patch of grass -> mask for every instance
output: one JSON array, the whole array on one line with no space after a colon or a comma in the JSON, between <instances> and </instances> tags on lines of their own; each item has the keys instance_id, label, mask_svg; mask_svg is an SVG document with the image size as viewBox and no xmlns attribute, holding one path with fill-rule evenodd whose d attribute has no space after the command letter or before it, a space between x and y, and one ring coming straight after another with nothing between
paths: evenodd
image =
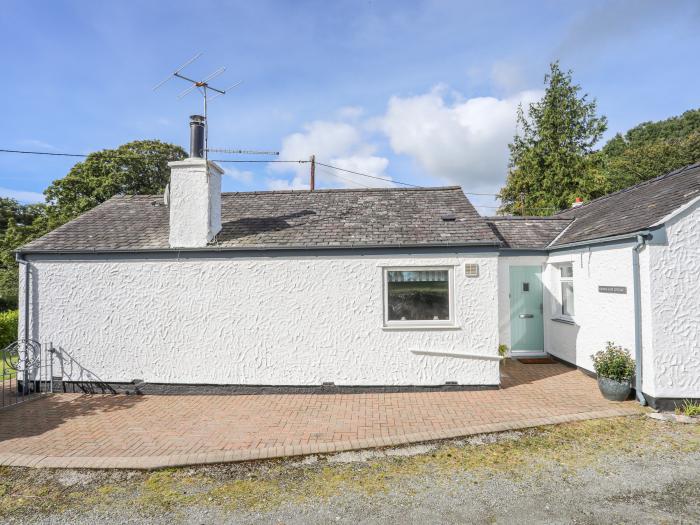
<instances>
[{"instance_id":1,"label":"patch of grass","mask_svg":"<svg viewBox=\"0 0 700 525\"><path fill-rule=\"evenodd\" d=\"M18 356L14 355L6 355L6 352L0 350L0 380L8 380L16 378L16 372L14 368L16 365L18 360Z\"/></svg>"},{"instance_id":2,"label":"patch of grass","mask_svg":"<svg viewBox=\"0 0 700 525\"><path fill-rule=\"evenodd\" d=\"M161 508L170 509L180 506L189 505L197 502L199 494L193 488L200 485L205 485L209 482L205 477L196 475L189 475L182 469L165 469L150 474L141 485L141 494L137 502L143 509L154 508Z\"/></svg>"},{"instance_id":3,"label":"patch of grass","mask_svg":"<svg viewBox=\"0 0 700 525\"><path fill-rule=\"evenodd\" d=\"M692 417L700 416L700 402L690 400L686 399L682 403L680 407L676 406L675 413L677 414L681 414Z\"/></svg>"},{"instance_id":4,"label":"patch of grass","mask_svg":"<svg viewBox=\"0 0 700 525\"><path fill-rule=\"evenodd\" d=\"M594 420L526 430L517 438L479 445L455 441L441 444L430 453L407 457L389 456L356 463L332 463L322 457L314 464L301 464L296 460L276 460L194 468L168 469L147 473L105 471L103 475L95 476L89 484L64 488L57 481L61 471L53 474L31 469L0 469L0 517L25 515L75 508L110 506L135 506L144 515L195 507L215 507L223 509L263 512L274 509L286 503L313 503L349 493L370 497L392 491L414 491L419 483L444 483L447 488L455 476L464 476L476 483L482 478L501 473L516 478L528 476L553 467L564 470L567 476L575 476L578 468L605 469L606 457L626 455L674 454L700 452L700 427L662 422L640 416Z\"/></svg>"}]
</instances>

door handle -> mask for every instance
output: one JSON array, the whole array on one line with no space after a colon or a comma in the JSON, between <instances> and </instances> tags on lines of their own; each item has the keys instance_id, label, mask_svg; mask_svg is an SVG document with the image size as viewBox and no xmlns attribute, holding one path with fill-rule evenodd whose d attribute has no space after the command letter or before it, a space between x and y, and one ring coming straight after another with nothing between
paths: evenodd
<instances>
[{"instance_id":1,"label":"door handle","mask_svg":"<svg viewBox=\"0 0 700 525\"><path fill-rule=\"evenodd\" d=\"M524 319L532 318L535 316L532 314L521 314L520 313L519 318Z\"/></svg>"}]
</instances>

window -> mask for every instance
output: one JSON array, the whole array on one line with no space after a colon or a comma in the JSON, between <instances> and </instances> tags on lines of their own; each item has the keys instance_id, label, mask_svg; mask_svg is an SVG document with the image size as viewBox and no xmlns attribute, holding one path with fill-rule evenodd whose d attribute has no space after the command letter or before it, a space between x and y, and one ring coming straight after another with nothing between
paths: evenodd
<instances>
[{"instance_id":1,"label":"window","mask_svg":"<svg viewBox=\"0 0 700 525\"><path fill-rule=\"evenodd\" d=\"M385 291L385 325L447 325L452 324L453 317L452 294L452 268L402 268L402 269L384 269Z\"/></svg>"},{"instance_id":2,"label":"window","mask_svg":"<svg viewBox=\"0 0 700 525\"><path fill-rule=\"evenodd\" d=\"M568 317L572 317L574 314L574 297L573 274L573 264L566 264L560 267L561 304L561 315Z\"/></svg>"}]
</instances>

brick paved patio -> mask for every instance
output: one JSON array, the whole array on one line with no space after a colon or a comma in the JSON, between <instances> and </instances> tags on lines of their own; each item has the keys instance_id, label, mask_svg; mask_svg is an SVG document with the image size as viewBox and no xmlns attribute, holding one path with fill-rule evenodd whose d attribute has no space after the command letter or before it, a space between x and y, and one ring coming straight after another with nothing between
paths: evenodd
<instances>
[{"instance_id":1,"label":"brick paved patio","mask_svg":"<svg viewBox=\"0 0 700 525\"><path fill-rule=\"evenodd\" d=\"M284 395L188 396L116 396L68 394L56 394L0 411L0 464L18 466L108 468L145 468L245 460L395 445L577 420L639 413L635 402L611 403L602 398L593 379L578 371L560 364L522 364L510 360L502 369L502 388L498 390L443 392Z\"/></svg>"}]
</instances>

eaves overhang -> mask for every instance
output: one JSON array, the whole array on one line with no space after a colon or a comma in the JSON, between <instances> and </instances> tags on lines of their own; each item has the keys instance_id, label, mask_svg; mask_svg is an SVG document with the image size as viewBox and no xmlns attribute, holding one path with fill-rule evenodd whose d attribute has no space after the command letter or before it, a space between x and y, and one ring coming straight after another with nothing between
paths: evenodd
<instances>
[{"instance_id":1,"label":"eaves overhang","mask_svg":"<svg viewBox=\"0 0 700 525\"><path fill-rule=\"evenodd\" d=\"M188 248L135 248L113 249L76 249L72 250L60 249L25 249L19 248L13 252L18 255L44 254L59 255L78 255L141 254L157 253L162 254L195 253L254 252L258 253L267 252L318 252L380 250L417 250L475 248L481 247L498 250L501 245L499 241L475 241L471 242L423 244L378 244L374 245L358 244L306 246L302 245L296 246L237 246L233 247L212 245L204 247Z\"/></svg>"}]
</instances>

